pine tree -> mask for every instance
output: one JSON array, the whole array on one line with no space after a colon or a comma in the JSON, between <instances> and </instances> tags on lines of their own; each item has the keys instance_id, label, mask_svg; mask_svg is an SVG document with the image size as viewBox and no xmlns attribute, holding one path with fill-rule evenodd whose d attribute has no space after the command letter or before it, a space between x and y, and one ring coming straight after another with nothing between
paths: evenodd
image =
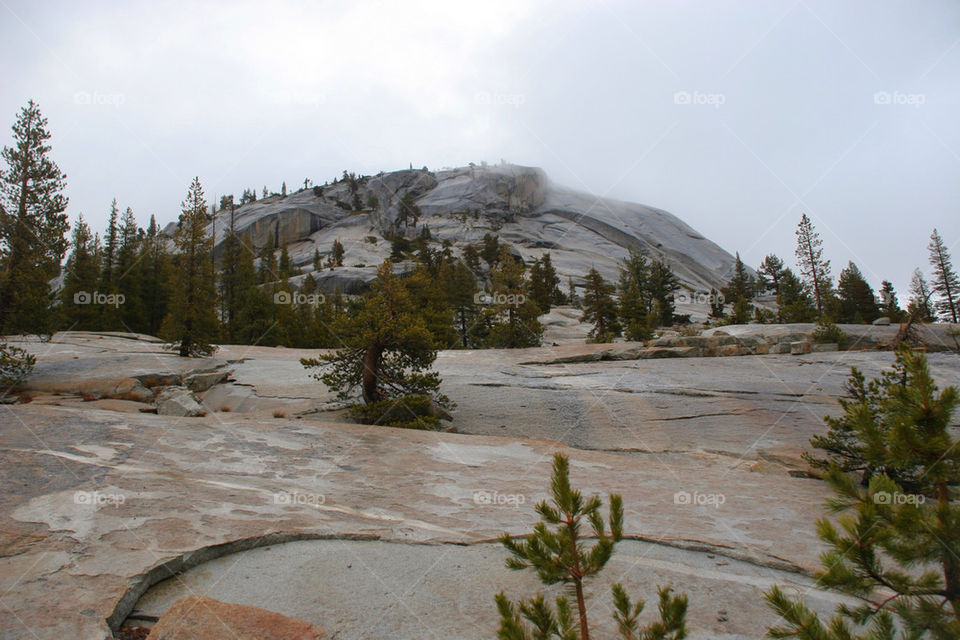
<instances>
[{"instance_id":1,"label":"pine tree","mask_svg":"<svg viewBox=\"0 0 960 640\"><path fill-rule=\"evenodd\" d=\"M936 229L934 229L928 246L931 264L933 268L932 290L938 297L935 307L941 318L946 322L958 323L958 316L960 316L960 280L953 268L949 251Z\"/></svg>"},{"instance_id":2,"label":"pine tree","mask_svg":"<svg viewBox=\"0 0 960 640\"><path fill-rule=\"evenodd\" d=\"M618 319L617 306L612 296L615 288L605 281L601 275L596 269L592 268L587 275L582 304L583 312L582 321L592 323L593 327L589 333L589 342L603 343L610 342L619 335L621 330Z\"/></svg>"},{"instance_id":3,"label":"pine tree","mask_svg":"<svg viewBox=\"0 0 960 640\"><path fill-rule=\"evenodd\" d=\"M446 285L448 299L453 310L455 328L457 332L461 347L482 346L473 343L470 339L470 331L479 312L475 299L475 295L477 288L477 279L473 272L464 262L456 261L450 269Z\"/></svg>"},{"instance_id":4,"label":"pine tree","mask_svg":"<svg viewBox=\"0 0 960 640\"><path fill-rule=\"evenodd\" d=\"M807 289L791 269L785 267L780 276L779 293L777 297L778 313L781 322L790 323L811 322L816 316L816 309Z\"/></svg>"},{"instance_id":5,"label":"pine tree","mask_svg":"<svg viewBox=\"0 0 960 640\"><path fill-rule=\"evenodd\" d=\"M960 396L955 386L939 392L923 355L902 348L897 354L898 371L879 384L873 406L857 401L844 406L849 441L856 445L858 454L875 470L864 489L860 476L846 473L841 466L833 465L825 478L837 496L827 502L829 511L840 514L837 523L822 518L817 525L819 536L829 548L820 558L825 569L816 575L821 587L841 590L861 600L861 606L842 605L826 624L801 601L790 598L776 586L764 598L785 623L768 631L770 637L810 640L889 639L954 639L960 637L960 510L955 491L960 481L960 444L950 428ZM851 379L856 386L863 381Z\"/></svg>"},{"instance_id":6,"label":"pine tree","mask_svg":"<svg viewBox=\"0 0 960 640\"><path fill-rule=\"evenodd\" d=\"M511 256L506 246L502 246L500 256L496 262L497 266L491 275L494 301L483 313L482 326L487 328L487 346L495 348L515 348L539 346L543 332L543 326L538 320L540 313L539 307L525 295L528 289L523 265Z\"/></svg>"},{"instance_id":7,"label":"pine tree","mask_svg":"<svg viewBox=\"0 0 960 640\"><path fill-rule=\"evenodd\" d=\"M908 303L908 313L910 317L923 322L929 323L935 320L934 308L931 304L931 298L933 293L929 286L920 269L915 269L912 275L910 286L910 299Z\"/></svg>"},{"instance_id":8,"label":"pine tree","mask_svg":"<svg viewBox=\"0 0 960 640\"><path fill-rule=\"evenodd\" d=\"M398 209L397 222L404 225L406 229L412 221L412 226L416 227L418 221L421 216L421 211L416 202L416 198L412 192L408 191L402 197L399 203Z\"/></svg>"},{"instance_id":9,"label":"pine tree","mask_svg":"<svg viewBox=\"0 0 960 640\"><path fill-rule=\"evenodd\" d=\"M172 267L171 258L166 247L166 239L162 237L154 216L151 217L141 248L142 280L141 299L149 302L145 307L145 320L146 332L151 335L157 335L166 316L170 296Z\"/></svg>"},{"instance_id":10,"label":"pine tree","mask_svg":"<svg viewBox=\"0 0 960 640\"><path fill-rule=\"evenodd\" d=\"M367 405L414 396L424 396L442 405L449 404L449 400L437 393L441 381L438 375L430 370L437 353L433 338L404 284L393 272L393 264L387 259L379 268L377 279L358 307L335 324L334 333L339 336L343 346L336 353L313 359L302 359L301 363L308 369L320 369L314 375L344 400L351 400L358 390ZM426 422L412 421L426 427ZM380 405L386 412L391 408Z\"/></svg>"},{"instance_id":11,"label":"pine tree","mask_svg":"<svg viewBox=\"0 0 960 640\"><path fill-rule=\"evenodd\" d=\"M99 288L102 293L115 293L116 264L120 232L119 209L117 199L113 198L111 205L107 229L104 235L103 250Z\"/></svg>"},{"instance_id":12,"label":"pine tree","mask_svg":"<svg viewBox=\"0 0 960 640\"><path fill-rule=\"evenodd\" d=\"M840 303L840 312L837 319L839 322L856 323L869 323L878 317L878 305L873 291L854 262L849 262L847 267L841 271L838 281L837 291Z\"/></svg>"},{"instance_id":13,"label":"pine tree","mask_svg":"<svg viewBox=\"0 0 960 640\"><path fill-rule=\"evenodd\" d=\"M780 284L784 270L784 261L774 254L769 254L764 259L759 268L758 273L765 290L770 291L775 297L779 298L780 294ZM776 319L778 323L783 322L782 312L778 306Z\"/></svg>"},{"instance_id":14,"label":"pine tree","mask_svg":"<svg viewBox=\"0 0 960 640\"><path fill-rule=\"evenodd\" d=\"M140 252L141 236L132 209L128 207L124 214L120 228L120 233L116 264L116 290L123 298L123 303L119 309L122 326L128 331L139 332L147 331L144 303L142 296L142 264L140 260Z\"/></svg>"},{"instance_id":15,"label":"pine tree","mask_svg":"<svg viewBox=\"0 0 960 640\"><path fill-rule=\"evenodd\" d=\"M756 287L753 277L749 275L737 251L735 259L734 273L727 285L722 290L725 299L733 303L733 309L730 321L735 324L746 324L750 319L753 307L749 303L753 298Z\"/></svg>"},{"instance_id":16,"label":"pine tree","mask_svg":"<svg viewBox=\"0 0 960 640\"><path fill-rule=\"evenodd\" d=\"M881 282L880 297L880 312L891 320L891 322L901 322L904 318L904 311L899 307L898 297L893 284L885 280Z\"/></svg>"},{"instance_id":17,"label":"pine tree","mask_svg":"<svg viewBox=\"0 0 960 640\"><path fill-rule=\"evenodd\" d=\"M602 499L596 495L585 500L579 490L573 489L570 483L568 458L557 452L554 456L551 486L552 502L542 501L535 506L541 520L531 533L517 540L505 532L499 540L511 555L506 561L506 567L513 570L533 569L544 585L564 584L574 596L576 610L564 595L555 599L555 611L541 594L514 604L501 592L494 598L501 618L497 636L501 640L545 640L554 637L564 640L590 640L590 633L585 583L603 570L623 536L623 504L620 494L611 494L608 499L608 519L605 523L601 513ZM622 640L681 640L686 637L685 620L688 602L686 595L673 596L670 587L659 589L659 620L640 628L638 619L644 607L642 599L633 604L620 583L612 585L614 616ZM586 545L582 529L588 522L595 542L589 549Z\"/></svg>"},{"instance_id":18,"label":"pine tree","mask_svg":"<svg viewBox=\"0 0 960 640\"><path fill-rule=\"evenodd\" d=\"M796 255L800 273L806 283L812 291L818 318L823 318L827 304L827 293L831 286L830 261L823 258L822 251L822 241L806 214L804 213L796 231L797 241Z\"/></svg>"},{"instance_id":19,"label":"pine tree","mask_svg":"<svg viewBox=\"0 0 960 640\"><path fill-rule=\"evenodd\" d=\"M260 284L273 282L279 279L278 270L279 269L275 253L275 241L273 233L271 231L268 235L267 240L261 248L258 254L258 280Z\"/></svg>"},{"instance_id":20,"label":"pine tree","mask_svg":"<svg viewBox=\"0 0 960 640\"><path fill-rule=\"evenodd\" d=\"M497 236L488 233L483 236L482 246L480 250L480 257L487 263L488 269L492 271L499 261L502 254L502 247Z\"/></svg>"},{"instance_id":21,"label":"pine tree","mask_svg":"<svg viewBox=\"0 0 960 640\"><path fill-rule=\"evenodd\" d=\"M559 290L559 279L553 266L549 253L545 253L531 265L529 280L529 293L530 297L538 307L541 314L549 313L551 307L563 295Z\"/></svg>"},{"instance_id":22,"label":"pine tree","mask_svg":"<svg viewBox=\"0 0 960 640\"><path fill-rule=\"evenodd\" d=\"M210 258L213 248L213 240L206 235L206 204L199 178L195 178L182 205L179 227L174 237L177 253L175 257L175 286L169 312L163 323L160 334L181 357L210 355L215 349L213 342L219 333L216 312L216 283Z\"/></svg>"},{"instance_id":23,"label":"pine tree","mask_svg":"<svg viewBox=\"0 0 960 640\"><path fill-rule=\"evenodd\" d=\"M337 239L335 239L332 246L331 257L331 263L333 267L339 267L343 266L345 251L343 244Z\"/></svg>"},{"instance_id":24,"label":"pine tree","mask_svg":"<svg viewBox=\"0 0 960 640\"><path fill-rule=\"evenodd\" d=\"M619 296L619 317L626 339L632 341L644 341L652 337L652 330L649 325L650 302L648 292L649 266L646 258L641 252L631 250L627 258L621 260L619 281L617 288Z\"/></svg>"},{"instance_id":25,"label":"pine tree","mask_svg":"<svg viewBox=\"0 0 960 640\"><path fill-rule=\"evenodd\" d=\"M71 241L72 251L65 265L63 287L60 294L63 312L62 325L66 330L90 331L99 329L99 311L88 303L90 294L96 289L100 273L98 249L90 229L80 213L73 230Z\"/></svg>"},{"instance_id":26,"label":"pine tree","mask_svg":"<svg viewBox=\"0 0 960 640\"><path fill-rule=\"evenodd\" d=\"M285 181L283 183L282 181L281 196L286 198L287 194L287 189Z\"/></svg>"},{"instance_id":27,"label":"pine tree","mask_svg":"<svg viewBox=\"0 0 960 640\"><path fill-rule=\"evenodd\" d=\"M0 172L0 335L19 333L49 335L55 329L49 281L58 275L67 246L66 236L69 226L65 212L69 200L62 193L65 187L65 177L51 158L47 122L32 99L19 113L13 127L13 147L3 147L1 155L6 165Z\"/></svg>"},{"instance_id":28,"label":"pine tree","mask_svg":"<svg viewBox=\"0 0 960 640\"><path fill-rule=\"evenodd\" d=\"M286 244L284 244L281 249L281 253L279 258L277 270L278 270L278 276L282 279L290 278L297 274L297 271L289 255Z\"/></svg>"},{"instance_id":29,"label":"pine tree","mask_svg":"<svg viewBox=\"0 0 960 640\"><path fill-rule=\"evenodd\" d=\"M662 258L651 262L648 283L648 294L651 301L650 320L656 326L673 326L674 294L679 287L679 282L666 261Z\"/></svg>"}]
</instances>

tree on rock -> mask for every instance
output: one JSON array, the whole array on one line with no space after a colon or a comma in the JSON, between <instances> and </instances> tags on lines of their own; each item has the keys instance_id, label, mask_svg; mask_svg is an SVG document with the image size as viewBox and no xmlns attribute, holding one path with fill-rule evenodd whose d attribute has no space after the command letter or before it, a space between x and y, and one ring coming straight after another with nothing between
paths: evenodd
<instances>
[{"instance_id":1,"label":"tree on rock","mask_svg":"<svg viewBox=\"0 0 960 640\"><path fill-rule=\"evenodd\" d=\"M13 146L3 148L2 157L6 166L0 170L0 335L18 333L49 335L54 329L54 314L50 312L53 298L48 282L57 276L67 247L66 234L70 228L65 211L69 200L63 195L65 177L51 158L47 122L32 99L19 113L13 127Z\"/></svg>"},{"instance_id":2,"label":"tree on rock","mask_svg":"<svg viewBox=\"0 0 960 640\"><path fill-rule=\"evenodd\" d=\"M851 323L869 323L878 317L878 305L873 291L854 262L849 262L848 266L841 271L838 281L837 291L840 303L840 313L837 321Z\"/></svg>"},{"instance_id":3,"label":"tree on rock","mask_svg":"<svg viewBox=\"0 0 960 640\"><path fill-rule=\"evenodd\" d=\"M606 281L596 269L592 268L586 276L582 305L583 311L582 321L592 323L593 327L589 333L589 342L601 343L610 342L622 331L619 323L617 305L612 296L615 288Z\"/></svg>"},{"instance_id":4,"label":"tree on rock","mask_svg":"<svg viewBox=\"0 0 960 640\"><path fill-rule=\"evenodd\" d=\"M860 606L840 605L835 616L825 623L801 600L792 599L776 586L764 596L784 624L768 630L769 637L813 640L920 639L946 640L960 638L960 509L956 491L960 478L960 442L950 428L958 402L958 389L951 386L939 392L923 355L904 349L898 353L898 371L894 378L877 386L867 403L851 402L844 406L849 441L874 472L864 488L859 474L846 473L840 465L831 466L825 478L836 495L827 504L829 511L839 515L836 522L822 518L817 524L818 533L828 550L820 556L824 569L816 575L820 587L841 590L861 600ZM852 384L863 386L861 378Z\"/></svg>"},{"instance_id":5,"label":"tree on rock","mask_svg":"<svg viewBox=\"0 0 960 640\"><path fill-rule=\"evenodd\" d=\"M928 247L929 251L930 262L933 267L932 291L939 297L935 306L941 318L946 322L958 323L960 316L960 280L953 268L948 249L935 228Z\"/></svg>"},{"instance_id":6,"label":"tree on rock","mask_svg":"<svg viewBox=\"0 0 960 640\"><path fill-rule=\"evenodd\" d=\"M206 211L207 206L199 179L195 178L190 186L186 200L182 204L182 211L174 238L176 248L175 263L175 285L169 312L161 328L161 337L169 341L169 348L176 349L181 357L210 355L216 348L212 344L218 334L216 283L212 261L213 239L207 236L205 230L207 224Z\"/></svg>"},{"instance_id":7,"label":"tree on rock","mask_svg":"<svg viewBox=\"0 0 960 640\"><path fill-rule=\"evenodd\" d=\"M542 501L535 506L541 518L532 533L516 540L505 532L499 540L511 555L506 561L506 567L513 570L533 569L544 585L563 584L575 598L574 609L566 596L557 597L553 607L541 594L513 604L502 591L494 598L501 618L497 636L501 640L547 640L554 637L563 640L590 640L590 631L585 584L605 567L623 536L623 504L620 494L610 494L607 522L601 514L602 500L596 495L586 499L570 483L568 458L557 452L554 456L551 485L552 501ZM688 602L686 595L673 595L669 587L659 589L659 619L641 628L639 618L644 608L643 600L632 603L622 584L612 584L613 615L621 640L681 640L686 637L685 621ZM589 524L595 542L591 548L587 547L583 530Z\"/></svg>"},{"instance_id":8,"label":"tree on rock","mask_svg":"<svg viewBox=\"0 0 960 640\"><path fill-rule=\"evenodd\" d=\"M100 271L99 252L93 234L80 213L74 227L71 239L72 251L65 265L63 287L60 294L63 313L62 320L64 328L68 330L88 331L100 329L99 320L99 313L96 307L88 303L88 296L96 289Z\"/></svg>"},{"instance_id":9,"label":"tree on rock","mask_svg":"<svg viewBox=\"0 0 960 640\"><path fill-rule=\"evenodd\" d=\"M780 295L780 285L784 272L784 261L774 254L770 254L765 257L758 270L758 274L760 278L761 284L764 290L769 291L778 299ZM783 322L782 312L778 304L776 319L778 323Z\"/></svg>"},{"instance_id":10,"label":"tree on rock","mask_svg":"<svg viewBox=\"0 0 960 640\"><path fill-rule=\"evenodd\" d=\"M631 250L627 258L623 259L620 266L620 275L617 287L619 296L619 318L626 339L633 341L642 341L650 339L653 333L650 323L650 298L648 285L649 279L649 264L642 252Z\"/></svg>"},{"instance_id":11,"label":"tree on rock","mask_svg":"<svg viewBox=\"0 0 960 640\"><path fill-rule=\"evenodd\" d=\"M919 269L915 269L912 275L910 286L910 297L907 310L910 317L923 322L933 322L935 318L934 310L931 304L931 298L933 293L923 274Z\"/></svg>"},{"instance_id":12,"label":"tree on rock","mask_svg":"<svg viewBox=\"0 0 960 640\"><path fill-rule=\"evenodd\" d=\"M361 418L368 422L418 428L431 428L436 425L436 419L431 413L433 402L442 407L449 405L449 400L438 392L441 380L437 373L430 371L437 353L432 335L403 282L393 272L392 261L386 260L378 270L378 276L370 291L350 313L339 317L332 330L343 344L335 353L301 360L303 367L320 370L313 374L343 400L354 399L358 391L366 407L355 405Z\"/></svg>"},{"instance_id":13,"label":"tree on rock","mask_svg":"<svg viewBox=\"0 0 960 640\"><path fill-rule=\"evenodd\" d=\"M796 231L797 241L796 255L800 273L812 292L818 318L823 317L831 288L830 261L823 258L822 241L806 214L804 213Z\"/></svg>"},{"instance_id":14,"label":"tree on rock","mask_svg":"<svg viewBox=\"0 0 960 640\"><path fill-rule=\"evenodd\" d=\"M734 273L729 282L722 290L725 299L733 303L733 311L731 319L734 324L746 324L750 319L752 312L752 306L750 302L753 298L756 287L754 279L748 272L738 253L736 253Z\"/></svg>"}]
</instances>

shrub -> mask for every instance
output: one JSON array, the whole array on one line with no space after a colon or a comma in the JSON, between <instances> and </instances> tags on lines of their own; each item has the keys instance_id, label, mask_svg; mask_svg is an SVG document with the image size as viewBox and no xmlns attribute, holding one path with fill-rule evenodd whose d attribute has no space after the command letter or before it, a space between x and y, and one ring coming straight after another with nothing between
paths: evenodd
<instances>
[{"instance_id":1,"label":"shrub","mask_svg":"<svg viewBox=\"0 0 960 640\"><path fill-rule=\"evenodd\" d=\"M14 387L24 381L30 374L35 366L36 360L35 356L21 348L9 345L5 343L0 343L0 388Z\"/></svg>"},{"instance_id":2,"label":"shrub","mask_svg":"<svg viewBox=\"0 0 960 640\"><path fill-rule=\"evenodd\" d=\"M394 399L386 399L366 404L358 404L351 407L350 414L361 423L424 430L438 430L440 422L430 396L416 394L410 394Z\"/></svg>"},{"instance_id":3,"label":"shrub","mask_svg":"<svg viewBox=\"0 0 960 640\"><path fill-rule=\"evenodd\" d=\"M846 347L849 342L848 336L834 323L828 319L819 320L815 329L812 334L813 341L817 343L837 343L841 349Z\"/></svg>"}]
</instances>

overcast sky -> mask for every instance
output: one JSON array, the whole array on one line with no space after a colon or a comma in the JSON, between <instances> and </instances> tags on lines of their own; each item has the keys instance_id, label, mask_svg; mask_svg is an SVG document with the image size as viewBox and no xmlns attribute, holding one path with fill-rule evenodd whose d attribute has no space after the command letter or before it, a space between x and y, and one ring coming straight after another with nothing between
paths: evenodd
<instances>
[{"instance_id":1,"label":"overcast sky","mask_svg":"<svg viewBox=\"0 0 960 640\"><path fill-rule=\"evenodd\" d=\"M53 131L53 157L67 174L71 217L81 212L97 229L103 228L112 197L133 208L143 226L154 213L162 224L175 219L192 176L199 175L209 198L250 188L296 186L306 177L321 183L347 170L363 173L425 165L432 169L498 160L543 167L555 182L594 193L665 208L753 266L772 251L793 264L794 228L805 211L821 232L834 275L853 259L874 286L890 278L904 297L912 268L927 267L926 246L931 229L937 226L960 263L960 3L954 1L713 1L544 2L520 0L473 2L56 2L0 0L1 144L8 144L15 113L30 97L38 101Z\"/></svg>"}]
</instances>

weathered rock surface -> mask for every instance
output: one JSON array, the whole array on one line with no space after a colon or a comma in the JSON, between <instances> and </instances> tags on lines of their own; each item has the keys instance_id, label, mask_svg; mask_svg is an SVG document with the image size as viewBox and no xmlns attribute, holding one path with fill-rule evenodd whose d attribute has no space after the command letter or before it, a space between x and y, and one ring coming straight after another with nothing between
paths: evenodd
<instances>
[{"instance_id":1,"label":"weathered rock surface","mask_svg":"<svg viewBox=\"0 0 960 640\"><path fill-rule=\"evenodd\" d=\"M891 352L864 351L728 358L686 358L546 364L549 360L611 346L571 344L537 349L440 352L437 363L446 393L458 403L453 422L460 434L409 431L348 423L334 399L297 361L315 351L224 346L214 360L189 360L191 373L228 361L235 381L214 385L203 397L242 392L248 413L211 411L204 417L185 418L120 411L75 397L38 393L32 403L0 407L0 626L2 638L107 638L135 607L156 615L185 592L160 597L149 588L178 572L201 594L260 607L321 625L333 638L488 638L497 625L491 598L501 584L514 598L529 591L528 576L504 570L495 536L528 532L537 518L531 505L546 496L551 453L560 449L571 457L574 482L588 493L617 491L624 495L627 533L639 539L626 545L615 571L649 601L657 581L689 592L691 639L760 638L776 617L761 604L761 592L773 583L792 585L822 611L831 607L835 596L811 590L805 574L817 567L820 547L813 527L829 491L820 481L804 477L799 456L811 435L825 431L821 416L833 412L852 364L871 378L893 361ZM184 374L153 344L115 337L86 340L74 335L69 341L26 345L37 353L47 380L65 380L79 358L91 371L141 379ZM960 362L953 353L928 356L938 384L960 384ZM724 495L723 505L708 507L683 498L687 495ZM275 576L256 560L278 551ZM303 557L303 575L291 575L287 561ZM344 598L375 602L372 608L342 605ZM489 496L524 497L520 508ZM464 574L477 582L476 591L463 589ZM272 418L272 407L285 407L286 417ZM720 608L731 614L719 623Z\"/></svg>"},{"instance_id":2,"label":"weathered rock surface","mask_svg":"<svg viewBox=\"0 0 960 640\"><path fill-rule=\"evenodd\" d=\"M274 195L229 211L219 211L211 225L218 256L230 225L257 248L272 240L277 249L286 244L294 263L311 270L315 249L325 258L331 252L333 240L339 239L346 248L344 268L318 272L322 291L358 292L367 287L377 266L390 254L390 243L383 238L392 227L396 229L399 204L404 195L411 192L423 214L419 226L428 226L436 242L449 240L456 249L480 241L485 233L494 233L513 245L524 260L532 261L548 250L564 282L569 275L578 281L594 266L609 279L617 277L617 262L635 248L668 260L683 283L692 290L705 291L726 283L735 258L668 212L642 205L600 198L552 184L541 169L502 164L498 166L473 166L439 171L405 170L359 178L356 193L363 210L357 212L348 181L302 190L284 197ZM371 195L378 201L377 207L366 207ZM164 230L172 235L173 225Z\"/></svg>"},{"instance_id":3,"label":"weathered rock surface","mask_svg":"<svg viewBox=\"0 0 960 640\"><path fill-rule=\"evenodd\" d=\"M320 627L257 607L221 602L212 598L194 595L183 597L175 602L166 610L152 629L147 640L326 640L327 636Z\"/></svg>"},{"instance_id":4,"label":"weathered rock surface","mask_svg":"<svg viewBox=\"0 0 960 640\"><path fill-rule=\"evenodd\" d=\"M165 388L156 395L157 414L162 415L180 417L197 417L205 414L205 410L187 387L171 386Z\"/></svg>"}]
</instances>

